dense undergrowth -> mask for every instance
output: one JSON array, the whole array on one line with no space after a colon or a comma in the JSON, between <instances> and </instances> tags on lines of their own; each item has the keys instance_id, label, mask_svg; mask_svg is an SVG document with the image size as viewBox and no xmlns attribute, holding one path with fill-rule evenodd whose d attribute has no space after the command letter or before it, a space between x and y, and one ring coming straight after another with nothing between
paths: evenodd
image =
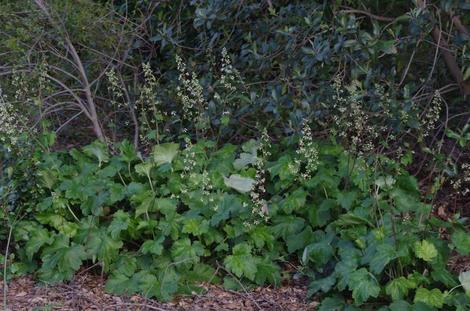
<instances>
[{"instance_id":1,"label":"dense undergrowth","mask_svg":"<svg viewBox=\"0 0 470 311\"><path fill-rule=\"evenodd\" d=\"M106 287L111 293L129 294L138 293L163 300L169 300L176 294L197 292L200 282L220 283L230 289L267 284L278 285L294 277L307 276L309 281L309 295L323 300L320 310L366 309L399 310L466 309L470 299L459 286L469 290L468 276L461 273L460 280L447 270L447 260L452 252L470 253L470 236L457 218L443 221L431 215L431 205L422 203L416 179L408 174L399 163L383 157L370 161L351 155L337 144L301 138L273 145L266 140L249 141L240 148L229 143L219 148L214 142L201 140L194 144L187 141L184 147L173 143L155 145L148 157L142 158L127 140L116 146L116 155L110 154L106 146L99 142L66 152L40 152L34 157L36 172L28 177L32 182L29 204L12 226L15 247L8 273L18 274L33 272L44 282L59 282L72 279L76 271L83 265L97 264L108 276Z\"/></svg>"},{"instance_id":2,"label":"dense undergrowth","mask_svg":"<svg viewBox=\"0 0 470 311\"><path fill-rule=\"evenodd\" d=\"M107 275L107 291L123 294L137 293L161 300L201 291L201 281L222 284L229 289L245 289L260 285L278 285L297 280L308 282L309 298L321 301L321 310L470 310L470 272L448 268L449 258L470 255L468 224L470 189L470 114L468 102L470 91L470 37L465 25L470 23L469 6L464 0L420 1L392 0L290 1L224 0L164 1L21 0L0 2L0 210L0 246L4 281L23 274L32 274L45 283L69 281L80 268Z\"/></svg>"}]
</instances>

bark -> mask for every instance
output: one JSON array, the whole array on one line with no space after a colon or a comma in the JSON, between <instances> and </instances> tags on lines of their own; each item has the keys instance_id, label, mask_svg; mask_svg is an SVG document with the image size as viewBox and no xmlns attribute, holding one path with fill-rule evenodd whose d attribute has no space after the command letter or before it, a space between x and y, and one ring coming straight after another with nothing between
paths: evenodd
<instances>
[{"instance_id":1,"label":"bark","mask_svg":"<svg viewBox=\"0 0 470 311\"><path fill-rule=\"evenodd\" d=\"M449 45L447 41L444 37L442 31L437 24L432 30L432 36L434 40L437 44L443 56L445 62L452 76L456 82L458 84L463 95L470 95L470 82L466 82L463 78L463 74L458 65L455 55L450 51ZM423 0L417 0L418 7L424 9L426 6L426 2Z\"/></svg>"}]
</instances>

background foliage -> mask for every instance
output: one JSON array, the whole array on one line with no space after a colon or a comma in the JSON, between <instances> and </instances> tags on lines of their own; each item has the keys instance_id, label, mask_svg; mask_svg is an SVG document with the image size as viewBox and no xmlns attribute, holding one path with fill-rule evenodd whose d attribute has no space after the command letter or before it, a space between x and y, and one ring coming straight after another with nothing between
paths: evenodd
<instances>
[{"instance_id":1,"label":"background foliage","mask_svg":"<svg viewBox=\"0 0 470 311\"><path fill-rule=\"evenodd\" d=\"M286 267L293 263L298 274L310 279L310 294L323 296L323 310L344 309L371 303L395 310L435 308L466 308L469 300L446 265L449 256L466 255L469 250L466 221L470 184L470 97L469 4L459 0L427 1L234 1L230 0L152 1L37 0L33 1L0 1L0 83L0 246L4 251L4 276L30 272L47 282L67 281L81 265L96 265L109 275L108 290L128 294L136 292L166 300L176 293L190 293L201 281L222 282L227 288L278 283L288 278ZM466 274L460 274L460 285L469 288Z\"/></svg>"}]
</instances>

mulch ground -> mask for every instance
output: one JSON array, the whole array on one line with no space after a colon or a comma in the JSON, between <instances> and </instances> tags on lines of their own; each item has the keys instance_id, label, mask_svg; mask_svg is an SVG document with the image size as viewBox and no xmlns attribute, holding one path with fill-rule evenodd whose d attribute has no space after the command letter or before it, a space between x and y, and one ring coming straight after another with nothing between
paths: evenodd
<instances>
[{"instance_id":1,"label":"mulch ground","mask_svg":"<svg viewBox=\"0 0 470 311\"><path fill-rule=\"evenodd\" d=\"M128 297L107 294L104 290L104 281L98 276L90 274L83 274L76 277L72 282L53 286L47 286L35 283L33 279L29 277L17 278L9 283L7 294L7 311L32 310L38 311L55 310L109 310L139 310L176 311L189 310L193 311L232 310L244 310L248 311L257 310L275 311L282 310L315 310L318 303L306 301L306 288L302 286L286 286L276 289L268 287L259 288L248 292L242 292L228 291L216 286L208 285L206 294L187 297L180 297L169 303L160 303L137 295Z\"/></svg>"}]
</instances>

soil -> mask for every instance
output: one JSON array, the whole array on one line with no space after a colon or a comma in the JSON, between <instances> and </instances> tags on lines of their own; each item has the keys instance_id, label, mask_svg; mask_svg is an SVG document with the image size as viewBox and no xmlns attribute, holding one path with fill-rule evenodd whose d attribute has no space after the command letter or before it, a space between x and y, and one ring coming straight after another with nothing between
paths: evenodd
<instances>
[{"instance_id":1,"label":"soil","mask_svg":"<svg viewBox=\"0 0 470 311\"><path fill-rule=\"evenodd\" d=\"M69 283L50 286L36 283L31 277L16 278L9 283L7 293L6 310L10 311L31 310L37 311L62 310L82 310L86 311L97 310L136 310L179 311L188 310L195 311L202 310L206 311L219 310L244 310L248 311L257 310L275 311L292 310L315 310L318 304L317 302L310 302L306 300L306 286L296 285L284 286L279 288L263 287L251 291L241 292L229 291L213 285L204 286L207 291L204 295L180 297L168 303L161 303L138 295L130 296L124 296L110 295L104 291L104 280L99 276L91 274L79 274Z\"/></svg>"}]
</instances>

